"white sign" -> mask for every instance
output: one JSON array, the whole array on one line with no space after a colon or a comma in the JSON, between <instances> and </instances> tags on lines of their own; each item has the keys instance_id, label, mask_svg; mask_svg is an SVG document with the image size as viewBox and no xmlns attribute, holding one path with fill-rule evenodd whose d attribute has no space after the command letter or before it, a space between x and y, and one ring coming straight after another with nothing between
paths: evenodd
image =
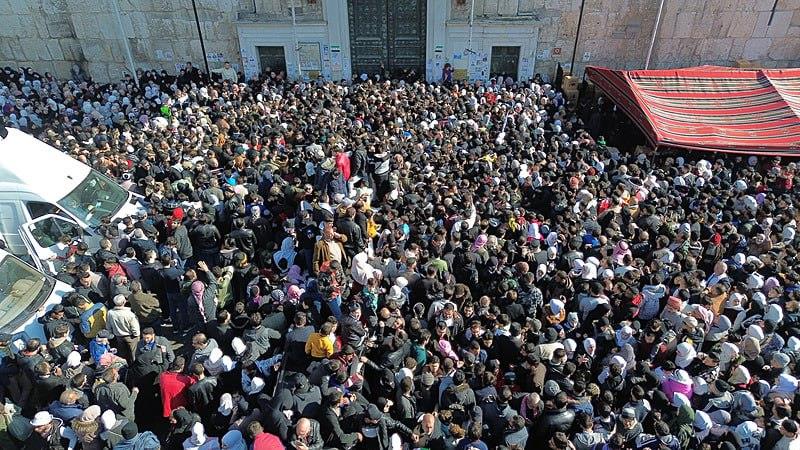
<instances>
[{"instance_id":1,"label":"white sign","mask_svg":"<svg viewBox=\"0 0 800 450\"><path fill-rule=\"evenodd\" d=\"M302 42L298 44L299 48L298 50L300 66L300 70L312 70L316 71L321 70L321 57L320 44L317 42Z\"/></svg>"},{"instance_id":2,"label":"white sign","mask_svg":"<svg viewBox=\"0 0 800 450\"><path fill-rule=\"evenodd\" d=\"M583 62L587 62L589 61L591 57L591 53L587 51L583 53L582 60Z\"/></svg>"}]
</instances>

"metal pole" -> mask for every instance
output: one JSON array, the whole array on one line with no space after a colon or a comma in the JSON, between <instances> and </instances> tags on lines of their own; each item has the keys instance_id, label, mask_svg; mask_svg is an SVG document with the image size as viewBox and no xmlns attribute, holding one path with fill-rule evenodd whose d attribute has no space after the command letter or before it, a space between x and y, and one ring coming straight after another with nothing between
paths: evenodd
<instances>
[{"instance_id":1,"label":"metal pole","mask_svg":"<svg viewBox=\"0 0 800 450\"><path fill-rule=\"evenodd\" d=\"M645 63L644 68L646 70L649 68L652 52L656 38L659 26L665 0L660 0L660 3L655 23L653 30L649 47L647 54Z\"/></svg>"},{"instance_id":2,"label":"metal pole","mask_svg":"<svg viewBox=\"0 0 800 450\"><path fill-rule=\"evenodd\" d=\"M111 0L114 10L116 18L118 23L120 35L126 52L127 61L133 77L137 86L139 86L139 81L129 44L127 36L125 34L123 25L118 4L118 0Z\"/></svg>"},{"instance_id":3,"label":"metal pole","mask_svg":"<svg viewBox=\"0 0 800 450\"><path fill-rule=\"evenodd\" d=\"M201 28L200 24L195 0L192 0L192 5L197 29L201 46L201 49L206 71L206 78L209 82L211 80L211 76L208 61Z\"/></svg>"},{"instance_id":4,"label":"metal pole","mask_svg":"<svg viewBox=\"0 0 800 450\"><path fill-rule=\"evenodd\" d=\"M295 5L294 0L292 0L291 6L292 24L292 30L294 42L294 50L298 69L299 77L302 81L303 77L303 73L301 64L300 59L299 46L296 29L296 24Z\"/></svg>"},{"instance_id":5,"label":"metal pole","mask_svg":"<svg viewBox=\"0 0 800 450\"><path fill-rule=\"evenodd\" d=\"M574 67L578 43L579 36L582 23L583 11L584 13L585 0L582 0L579 12L579 19L577 27L572 56L569 72L571 76L574 72Z\"/></svg>"},{"instance_id":6,"label":"metal pole","mask_svg":"<svg viewBox=\"0 0 800 450\"><path fill-rule=\"evenodd\" d=\"M472 46L473 29L474 13L475 0L471 0L470 14L469 21L469 32L467 49L468 53L468 71L471 66L473 56L475 52L473 51ZM467 75L467 80L470 80L469 72Z\"/></svg>"}]
</instances>

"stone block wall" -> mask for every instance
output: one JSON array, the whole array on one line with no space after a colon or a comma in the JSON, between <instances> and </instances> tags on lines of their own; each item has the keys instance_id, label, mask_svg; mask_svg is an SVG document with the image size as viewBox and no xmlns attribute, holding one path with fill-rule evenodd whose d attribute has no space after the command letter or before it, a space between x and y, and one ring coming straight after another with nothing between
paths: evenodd
<instances>
[{"instance_id":1,"label":"stone block wall","mask_svg":"<svg viewBox=\"0 0 800 450\"><path fill-rule=\"evenodd\" d=\"M203 58L192 9L192 0L0 0L0 7L5 13L0 18L0 65L27 66L66 77L72 63L79 63L96 79L104 81L119 79L128 68L124 43L112 2L117 1L121 12L122 27L137 68L165 69L174 74L177 65L190 60L202 67ZM666 0L649 67L660 68L706 64L735 65L739 63L768 67L792 67L800 65L800 0L779 0L773 14L774 0ZM644 65L659 6L659 0L586 0L573 72L580 75L587 64L619 68L640 68ZM343 4L329 0L195 0L208 54L219 61L210 61L213 70L228 59L238 67L241 63L238 30L243 23L266 27L291 24L291 5L295 6L298 23L346 29L346 15L333 10ZM557 63L570 64L582 0L475 0L475 22L488 29L504 25L535 30L535 71L552 74ZM428 0L428 9L441 9L442 27L464 27L468 19L472 0Z\"/></svg>"},{"instance_id":2,"label":"stone block wall","mask_svg":"<svg viewBox=\"0 0 800 450\"><path fill-rule=\"evenodd\" d=\"M780 0L772 15L773 0L666 0L651 58L650 69L706 64L733 65L744 63L766 67L800 67L800 0ZM644 66L659 6L659 0L585 0L583 17L575 60L575 73L581 74L585 65L598 65L619 68L640 68ZM568 66L571 60L580 9L581 0L475 0L475 24L491 24L514 17L514 23L539 28L536 64L536 72L552 73L557 63ZM468 22L471 0L450 0L450 21L461 23Z\"/></svg>"},{"instance_id":3,"label":"stone block wall","mask_svg":"<svg viewBox=\"0 0 800 450\"><path fill-rule=\"evenodd\" d=\"M117 80L130 71L118 20L114 12L112 0L0 0L0 8L7 13L0 17L0 65L29 66L41 72L50 71L61 77L67 76L72 63L78 63L98 81ZM124 36L128 41L135 67L165 69L172 73L176 72L176 65L191 61L202 67L203 59L191 0L116 0L119 6ZM238 9L238 0L195 0L207 53L221 55L222 59L238 64L240 60L235 20ZM211 68L221 67L222 61L210 62Z\"/></svg>"}]
</instances>

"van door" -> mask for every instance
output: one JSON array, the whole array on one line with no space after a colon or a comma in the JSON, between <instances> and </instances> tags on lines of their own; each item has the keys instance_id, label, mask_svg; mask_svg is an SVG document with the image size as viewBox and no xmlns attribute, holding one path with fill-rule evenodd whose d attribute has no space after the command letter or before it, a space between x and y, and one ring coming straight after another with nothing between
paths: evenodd
<instances>
[{"instance_id":1,"label":"van door","mask_svg":"<svg viewBox=\"0 0 800 450\"><path fill-rule=\"evenodd\" d=\"M84 231L76 222L55 214L47 214L23 224L20 228L20 234L44 267L53 274L58 274L62 267L67 261L70 251L70 244L83 238Z\"/></svg>"},{"instance_id":2,"label":"van door","mask_svg":"<svg viewBox=\"0 0 800 450\"><path fill-rule=\"evenodd\" d=\"M0 236L6 244L6 250L15 255L22 258L28 251L20 234L19 229L26 219L21 208L21 202L9 199L4 199L0 201Z\"/></svg>"}]
</instances>

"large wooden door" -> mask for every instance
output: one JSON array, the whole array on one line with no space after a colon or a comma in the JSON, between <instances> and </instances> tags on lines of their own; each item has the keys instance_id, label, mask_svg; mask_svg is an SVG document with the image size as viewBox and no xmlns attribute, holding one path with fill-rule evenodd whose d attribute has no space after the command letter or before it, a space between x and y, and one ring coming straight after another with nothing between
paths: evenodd
<instances>
[{"instance_id":1,"label":"large wooden door","mask_svg":"<svg viewBox=\"0 0 800 450\"><path fill-rule=\"evenodd\" d=\"M426 0L348 0L352 70L357 75L365 73L371 76L380 72L382 66L394 76L403 71L414 70L418 74L425 74L426 24Z\"/></svg>"}]
</instances>

